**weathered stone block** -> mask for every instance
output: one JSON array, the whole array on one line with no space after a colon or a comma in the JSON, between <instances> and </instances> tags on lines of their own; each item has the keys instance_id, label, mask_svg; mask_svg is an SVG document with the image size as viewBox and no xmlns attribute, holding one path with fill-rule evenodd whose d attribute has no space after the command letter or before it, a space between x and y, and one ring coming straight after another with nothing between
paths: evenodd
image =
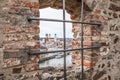
<instances>
[{"instance_id":1,"label":"weathered stone block","mask_svg":"<svg viewBox=\"0 0 120 80\"><path fill-rule=\"evenodd\" d=\"M4 59L13 58L20 58L21 56L22 55L18 53L14 53L12 52L13 53L8 52L4 52Z\"/></svg>"},{"instance_id":2,"label":"weathered stone block","mask_svg":"<svg viewBox=\"0 0 120 80\"><path fill-rule=\"evenodd\" d=\"M32 8L39 8L40 6L39 2L28 1L24 1L14 0L10 0L10 2L9 0L10 6L14 6L15 7L19 6Z\"/></svg>"},{"instance_id":3,"label":"weathered stone block","mask_svg":"<svg viewBox=\"0 0 120 80\"><path fill-rule=\"evenodd\" d=\"M37 55L36 56L32 56L31 55L30 60L34 62L39 62L40 58L41 57Z\"/></svg>"},{"instance_id":4,"label":"weathered stone block","mask_svg":"<svg viewBox=\"0 0 120 80\"><path fill-rule=\"evenodd\" d=\"M98 14L102 13L101 12L101 9L95 9L95 13Z\"/></svg>"},{"instance_id":5,"label":"weathered stone block","mask_svg":"<svg viewBox=\"0 0 120 80\"><path fill-rule=\"evenodd\" d=\"M30 27L28 28L24 28L25 32L28 33L39 33L40 31L39 27Z\"/></svg>"},{"instance_id":6,"label":"weathered stone block","mask_svg":"<svg viewBox=\"0 0 120 80\"><path fill-rule=\"evenodd\" d=\"M24 40L25 40L25 36L22 34L4 34L4 39L5 37L4 42L19 41Z\"/></svg>"},{"instance_id":7,"label":"weathered stone block","mask_svg":"<svg viewBox=\"0 0 120 80\"><path fill-rule=\"evenodd\" d=\"M26 71L31 71L40 69L39 68L39 64L37 63L34 63L30 64L26 64L24 68L25 68Z\"/></svg>"},{"instance_id":8,"label":"weathered stone block","mask_svg":"<svg viewBox=\"0 0 120 80\"><path fill-rule=\"evenodd\" d=\"M28 51L30 50L25 49L21 49L17 52L4 52L4 59L15 58L17 58L21 60L21 64L25 64L28 63L26 62L30 60L29 59Z\"/></svg>"},{"instance_id":9,"label":"weathered stone block","mask_svg":"<svg viewBox=\"0 0 120 80\"><path fill-rule=\"evenodd\" d=\"M6 33L13 33L17 32L18 29L18 33L23 31L21 29L20 27L17 27L5 25L3 28L3 32Z\"/></svg>"},{"instance_id":10,"label":"weathered stone block","mask_svg":"<svg viewBox=\"0 0 120 80\"><path fill-rule=\"evenodd\" d=\"M35 8L30 9L29 7L23 7L25 8L21 7L17 6L19 7L10 6L12 7L7 8L3 10L5 12L3 13L10 14L14 14L28 16L34 16L39 17L39 10L37 9L33 9Z\"/></svg>"},{"instance_id":11,"label":"weathered stone block","mask_svg":"<svg viewBox=\"0 0 120 80\"><path fill-rule=\"evenodd\" d=\"M80 30L80 26L75 26L72 30L72 32L79 32Z\"/></svg>"},{"instance_id":12,"label":"weathered stone block","mask_svg":"<svg viewBox=\"0 0 120 80\"><path fill-rule=\"evenodd\" d=\"M95 42L91 41L85 41L83 42L84 46L95 46L97 44ZM81 45L81 44L80 43L80 45Z\"/></svg>"},{"instance_id":13,"label":"weathered stone block","mask_svg":"<svg viewBox=\"0 0 120 80\"><path fill-rule=\"evenodd\" d=\"M26 46L28 46L32 49L40 49L40 43L39 42L29 41L27 43L26 41Z\"/></svg>"},{"instance_id":14,"label":"weathered stone block","mask_svg":"<svg viewBox=\"0 0 120 80\"><path fill-rule=\"evenodd\" d=\"M38 33L37 35L35 34L26 34L27 41L28 40L39 40L40 39Z\"/></svg>"},{"instance_id":15,"label":"weathered stone block","mask_svg":"<svg viewBox=\"0 0 120 80\"><path fill-rule=\"evenodd\" d=\"M85 2L87 5L87 7L88 5L90 9L93 9L96 5L97 1L93 0L89 1L91 0L85 0Z\"/></svg>"},{"instance_id":16,"label":"weathered stone block","mask_svg":"<svg viewBox=\"0 0 120 80\"><path fill-rule=\"evenodd\" d=\"M116 11L120 11L120 7L116 5L111 3L109 7L110 10Z\"/></svg>"},{"instance_id":17,"label":"weathered stone block","mask_svg":"<svg viewBox=\"0 0 120 80\"><path fill-rule=\"evenodd\" d=\"M106 71L104 70L102 71L101 71L95 75L93 76L93 80L97 80L105 74L106 74Z\"/></svg>"},{"instance_id":18,"label":"weathered stone block","mask_svg":"<svg viewBox=\"0 0 120 80\"><path fill-rule=\"evenodd\" d=\"M21 60L20 60L17 58L10 58L8 59L4 59L2 66L4 68L10 67L14 66L19 65L21 64Z\"/></svg>"},{"instance_id":19,"label":"weathered stone block","mask_svg":"<svg viewBox=\"0 0 120 80\"><path fill-rule=\"evenodd\" d=\"M93 41L97 41L101 40L101 37L99 36L93 36L92 39Z\"/></svg>"},{"instance_id":20,"label":"weathered stone block","mask_svg":"<svg viewBox=\"0 0 120 80\"><path fill-rule=\"evenodd\" d=\"M18 67L20 68L13 68L12 74L13 72L13 74L17 73L21 73L22 69L22 67Z\"/></svg>"},{"instance_id":21,"label":"weathered stone block","mask_svg":"<svg viewBox=\"0 0 120 80\"><path fill-rule=\"evenodd\" d=\"M15 51L20 49L23 48L24 48L25 44L25 42L19 41L21 42L17 42L5 43L4 46L4 51L8 51L7 50L11 51L14 50L12 51L16 50Z\"/></svg>"},{"instance_id":22,"label":"weathered stone block","mask_svg":"<svg viewBox=\"0 0 120 80\"><path fill-rule=\"evenodd\" d=\"M90 36L84 36L84 41L92 41L92 37Z\"/></svg>"},{"instance_id":23,"label":"weathered stone block","mask_svg":"<svg viewBox=\"0 0 120 80\"><path fill-rule=\"evenodd\" d=\"M4 18L0 17L0 22L4 24L8 24L10 22Z\"/></svg>"},{"instance_id":24,"label":"weathered stone block","mask_svg":"<svg viewBox=\"0 0 120 80\"><path fill-rule=\"evenodd\" d=\"M31 50L33 49L37 49L37 51L40 47L40 46L39 42L34 41L36 42L33 41L29 41L25 42L26 41L19 41L21 42L17 42L5 43L4 46L4 51L11 52L16 52L17 51L18 53L19 49L22 49L28 46L29 48L30 46Z\"/></svg>"},{"instance_id":25,"label":"weathered stone block","mask_svg":"<svg viewBox=\"0 0 120 80\"><path fill-rule=\"evenodd\" d=\"M8 34L14 33L18 34L19 33L39 33L40 32L39 27L30 27L32 26L28 27L19 27L15 26L5 25L4 27L3 25L2 31L3 29L3 33L8 33L6 34L10 33Z\"/></svg>"},{"instance_id":26,"label":"weathered stone block","mask_svg":"<svg viewBox=\"0 0 120 80\"><path fill-rule=\"evenodd\" d=\"M80 46L80 41L73 41L72 44L74 47L75 48L81 47Z\"/></svg>"}]
</instances>

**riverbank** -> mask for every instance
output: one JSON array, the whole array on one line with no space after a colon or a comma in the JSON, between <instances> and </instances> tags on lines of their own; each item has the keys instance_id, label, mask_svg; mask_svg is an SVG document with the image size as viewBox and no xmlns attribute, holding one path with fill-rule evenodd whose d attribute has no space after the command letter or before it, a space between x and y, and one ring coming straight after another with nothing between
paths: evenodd
<instances>
[{"instance_id":1,"label":"riverbank","mask_svg":"<svg viewBox=\"0 0 120 80\"><path fill-rule=\"evenodd\" d=\"M55 58L60 58L64 57L64 53L55 53L53 54L48 54L48 56L42 57L40 58L39 63L42 62ZM69 51L67 54L66 52L66 56L71 54L70 53Z\"/></svg>"},{"instance_id":2,"label":"riverbank","mask_svg":"<svg viewBox=\"0 0 120 80\"><path fill-rule=\"evenodd\" d=\"M63 60L64 56L63 56L64 54L61 55L54 56L56 57L54 58L40 62L39 64L40 68L47 67L63 67L64 62L64 58ZM66 65L68 66L72 65L72 58L71 54L67 55L66 56L66 63L67 61ZM61 54L61 53L60 52L60 54Z\"/></svg>"},{"instance_id":3,"label":"riverbank","mask_svg":"<svg viewBox=\"0 0 120 80\"><path fill-rule=\"evenodd\" d=\"M52 54L54 55L50 55L45 57L41 57L39 61L39 63L52 59L56 57L58 55L56 54Z\"/></svg>"}]
</instances>

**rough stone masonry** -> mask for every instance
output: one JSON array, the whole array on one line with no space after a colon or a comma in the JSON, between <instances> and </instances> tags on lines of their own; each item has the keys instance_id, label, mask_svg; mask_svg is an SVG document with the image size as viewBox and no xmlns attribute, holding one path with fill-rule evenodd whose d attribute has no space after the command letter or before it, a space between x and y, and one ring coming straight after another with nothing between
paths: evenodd
<instances>
[{"instance_id":1,"label":"rough stone masonry","mask_svg":"<svg viewBox=\"0 0 120 80\"><path fill-rule=\"evenodd\" d=\"M49 7L57 9L61 9L62 8L62 4L61 0L7 0L0 0L0 79L3 80L49 80L47 79L53 80L55 79L59 80L63 80L62 77L62 72L60 72L64 70L59 69L55 70L51 68L51 69L46 72L46 71L37 70L39 69L39 66L37 62L38 62L40 57L39 55L33 56L28 55L27 52L28 48L31 48L32 51L38 51L40 47L39 38L39 34L40 30L38 26L39 26L39 22L38 21L34 21L30 23L26 19L31 16L39 17L39 9ZM84 3L85 3L84 12L84 21L89 22L100 23L103 25L99 27L90 25L84 25L84 46L87 47L99 45L102 47L99 49L83 51L86 53L84 54L85 60L84 65L91 68L85 72L86 76L86 80L120 80L120 34L119 36L120 30L120 1L118 0L85 0ZM68 76L68 80L80 80L79 75L80 73L78 69L74 68L77 67L81 64L80 58L81 60L81 56L79 51L74 51L72 55L73 68L72 69L74 70L68 69L68 70L67 74L71 76ZM71 15L71 19L79 21L80 19L80 8L81 0L66 0L66 11ZM73 48L77 48L80 47L80 26L82 25L73 23L73 27L72 31L74 34ZM51 70L55 71L53 72L49 71ZM48 76L45 79L44 76Z\"/></svg>"},{"instance_id":2,"label":"rough stone masonry","mask_svg":"<svg viewBox=\"0 0 120 80\"><path fill-rule=\"evenodd\" d=\"M39 66L35 57L37 56L29 56L26 51L28 47L31 48L32 51L36 51L39 50L40 46L39 39L39 21L34 21L33 23L29 23L27 20L28 17L30 16L34 16L39 17L39 2L36 0L29 0L31 1L25 0L0 0L0 27L1 29L0 34L1 32L0 41L1 49L0 53L1 57L1 62L0 64L2 69L0 71L3 72L5 71L8 72L7 70L9 70L10 73L20 73L22 71L29 71L39 69ZM20 70L16 72L16 69L18 69ZM39 59L39 56L38 57Z\"/></svg>"}]
</instances>

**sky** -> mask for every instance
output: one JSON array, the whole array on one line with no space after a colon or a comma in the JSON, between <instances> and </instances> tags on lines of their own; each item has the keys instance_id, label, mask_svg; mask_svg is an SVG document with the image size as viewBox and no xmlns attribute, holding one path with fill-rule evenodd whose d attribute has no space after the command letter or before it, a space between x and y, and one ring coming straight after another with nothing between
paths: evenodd
<instances>
[{"instance_id":1,"label":"sky","mask_svg":"<svg viewBox=\"0 0 120 80\"><path fill-rule=\"evenodd\" d=\"M45 37L45 34L51 34L51 37L54 37L55 35L56 33L58 38L63 38L63 23L61 22L52 22L44 21L40 21L40 37ZM54 19L58 19L62 20L63 18L62 12L63 13L61 9L59 10L51 8L43 8L45 9L40 9L40 18L45 18ZM69 38L73 38L72 28L72 24L70 23L66 23L66 37ZM66 12L65 16L66 14L66 20L70 20L70 15Z\"/></svg>"}]
</instances>

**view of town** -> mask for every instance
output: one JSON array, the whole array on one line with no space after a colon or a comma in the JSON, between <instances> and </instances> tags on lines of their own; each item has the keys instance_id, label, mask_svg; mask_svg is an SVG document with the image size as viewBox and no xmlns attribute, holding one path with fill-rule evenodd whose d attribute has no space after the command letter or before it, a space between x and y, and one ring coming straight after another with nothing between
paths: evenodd
<instances>
[{"instance_id":1,"label":"view of town","mask_svg":"<svg viewBox=\"0 0 120 80\"><path fill-rule=\"evenodd\" d=\"M59 50L63 50L64 43L63 42L63 38L57 38L55 33L55 37L50 37L50 33L48 37L48 34L46 34L46 36L47 37L41 38L40 39L41 46L40 50L41 52L44 51L52 51ZM43 54L41 54L40 65L42 67L52 66L56 67L59 66L63 66L63 61L64 53L62 52L59 52L55 53L51 54L53 53ZM72 48L72 38L66 38L66 49L68 49ZM67 56L66 55L67 61L67 65L71 65L71 52L66 52Z\"/></svg>"},{"instance_id":2,"label":"view of town","mask_svg":"<svg viewBox=\"0 0 120 80\"><path fill-rule=\"evenodd\" d=\"M40 33L40 42L41 46L40 50L41 52L44 51L42 52L46 51L50 51L63 50L64 46L63 37L63 30L62 32L63 25L61 23L43 22L41 20L40 25L41 30ZM48 66L57 67L61 67L63 66L64 58L63 60L64 54L63 52L58 52L56 53L51 53L43 54L39 55L41 56L39 63L40 63L40 67L50 67ZM58 19L62 19L62 15L56 15L62 12L62 10L58 10L50 8L46 8L46 9L41 10L41 17L45 18L49 18L54 19L52 18ZM66 35L67 33L66 38L66 49L71 49L72 47L72 39L73 41L72 34L72 28L71 24L67 24L67 26L65 26L70 28L67 28ZM68 66L72 65L71 58L72 60L71 56L71 52L66 52L66 58L67 66ZM70 19L70 15L67 13L66 12L67 16L67 19ZM50 11L49 12L49 13L46 12Z\"/></svg>"}]
</instances>

